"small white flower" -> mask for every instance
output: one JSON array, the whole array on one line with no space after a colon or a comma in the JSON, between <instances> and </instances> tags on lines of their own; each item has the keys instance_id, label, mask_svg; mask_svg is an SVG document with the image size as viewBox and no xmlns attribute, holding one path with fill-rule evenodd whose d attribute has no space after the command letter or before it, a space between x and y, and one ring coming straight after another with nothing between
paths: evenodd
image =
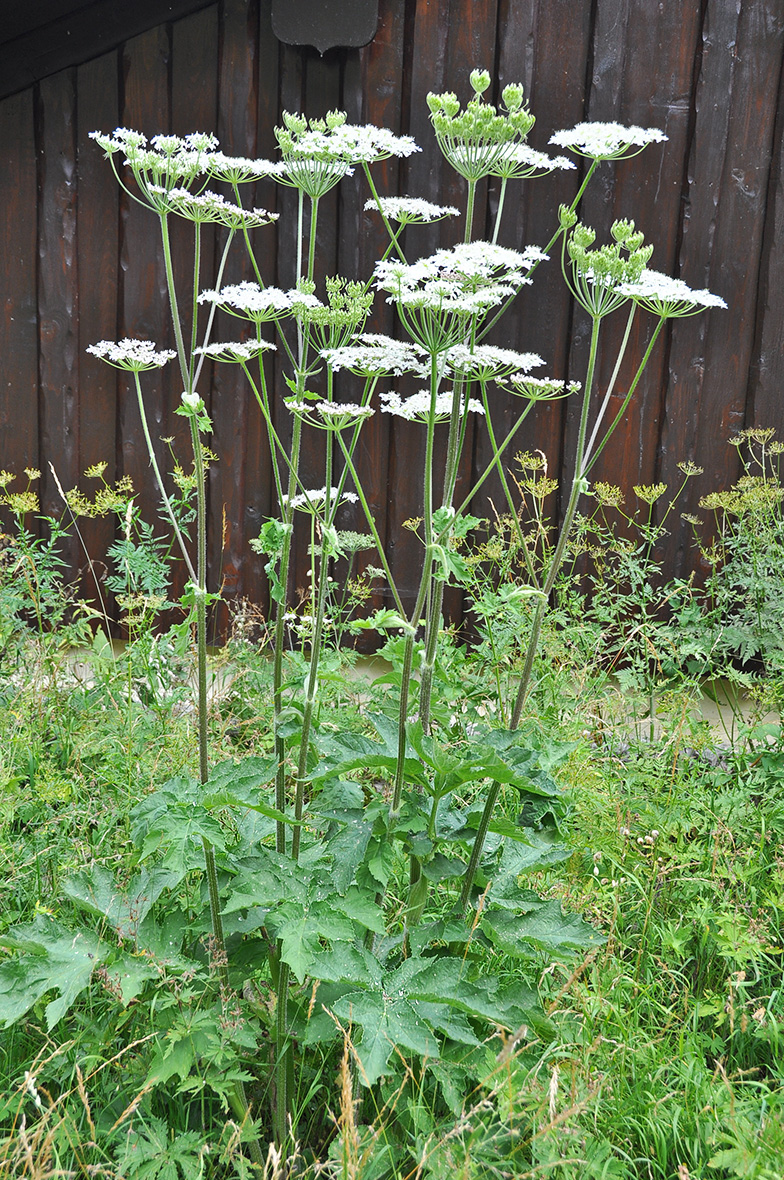
<instances>
[{"instance_id":1,"label":"small white flower","mask_svg":"<svg viewBox=\"0 0 784 1180\"><path fill-rule=\"evenodd\" d=\"M341 494L335 486L328 491L324 486L319 489L307 490L292 496L290 502L288 496L284 494L282 498L284 505L288 505L292 508L307 511L312 513L323 512L327 515L335 506L335 502L340 496L340 503L355 503L359 500L355 492L343 491Z\"/></svg>"},{"instance_id":2,"label":"small white flower","mask_svg":"<svg viewBox=\"0 0 784 1180\"><path fill-rule=\"evenodd\" d=\"M199 394L194 391L191 392L183 391L181 398L184 405L188 408L194 411L198 411L202 408L203 404L202 400Z\"/></svg>"},{"instance_id":3,"label":"small white flower","mask_svg":"<svg viewBox=\"0 0 784 1180\"><path fill-rule=\"evenodd\" d=\"M259 322L263 322L295 314L298 309L322 306L319 300L313 295L294 289L285 292L275 287L261 288L258 284L246 281L239 284L228 286L219 291L213 290L204 290L198 297L198 301L214 303L227 312Z\"/></svg>"},{"instance_id":4,"label":"small white flower","mask_svg":"<svg viewBox=\"0 0 784 1180\"><path fill-rule=\"evenodd\" d=\"M228 156L221 152L216 152L211 155L210 162L210 169L211 175L218 179L231 183L240 183L260 180L268 177L281 175L285 169L285 164L261 159L252 159Z\"/></svg>"},{"instance_id":5,"label":"small white flower","mask_svg":"<svg viewBox=\"0 0 784 1180\"><path fill-rule=\"evenodd\" d=\"M491 175L507 179L521 179L545 176L555 170L569 170L575 168L575 164L563 156L553 157L533 149L523 143L506 142L480 145L474 144L454 144L449 151L450 162L462 173Z\"/></svg>"},{"instance_id":6,"label":"small white flower","mask_svg":"<svg viewBox=\"0 0 784 1180\"><path fill-rule=\"evenodd\" d=\"M176 357L176 352L172 350L156 351L154 342L126 338L118 342L102 341L87 347L86 351L116 367L133 371L144 371L161 367Z\"/></svg>"},{"instance_id":7,"label":"small white flower","mask_svg":"<svg viewBox=\"0 0 784 1180\"><path fill-rule=\"evenodd\" d=\"M259 208L245 209L225 199L222 195L208 191L197 194L190 193L187 189L175 188L167 190L163 186L148 185L148 192L162 194L170 210L194 222L222 224L234 229L260 227L278 219L279 215Z\"/></svg>"},{"instance_id":8,"label":"small white flower","mask_svg":"<svg viewBox=\"0 0 784 1180\"><path fill-rule=\"evenodd\" d=\"M522 374L512 374L508 379L511 388L510 392L523 396L533 401L553 400L579 391L582 383L575 381L567 383L563 380L533 377Z\"/></svg>"},{"instance_id":9,"label":"small white flower","mask_svg":"<svg viewBox=\"0 0 784 1180\"><path fill-rule=\"evenodd\" d=\"M315 414L319 416L327 427L341 429L352 426L373 416L375 412L372 407L360 405L355 403L340 403L323 401L316 404L313 408Z\"/></svg>"},{"instance_id":10,"label":"small white flower","mask_svg":"<svg viewBox=\"0 0 784 1180\"><path fill-rule=\"evenodd\" d=\"M449 349L446 355L447 364L453 371L483 380L507 378L513 373L527 373L531 368L544 364L543 359L536 354L519 352L490 345L477 345L473 349L461 344Z\"/></svg>"},{"instance_id":11,"label":"small white flower","mask_svg":"<svg viewBox=\"0 0 784 1180\"><path fill-rule=\"evenodd\" d=\"M645 269L637 282L624 284L618 288L619 293L633 299L652 313L663 318L675 318L695 314L704 309L713 307L726 308L727 304L722 298L705 289L693 290L682 280L673 278L656 271Z\"/></svg>"},{"instance_id":12,"label":"small white flower","mask_svg":"<svg viewBox=\"0 0 784 1180\"><path fill-rule=\"evenodd\" d=\"M360 375L374 375L380 373L399 376L409 372L424 377L428 372L424 351L417 346L382 335L366 333L360 336L360 343L322 351L321 356L335 372L345 369Z\"/></svg>"},{"instance_id":13,"label":"small white flower","mask_svg":"<svg viewBox=\"0 0 784 1180\"><path fill-rule=\"evenodd\" d=\"M32 1099L37 1109L41 1110L42 1104L40 1096L36 1086L36 1078L34 1074L26 1070L24 1075L25 1083L25 1088Z\"/></svg>"},{"instance_id":14,"label":"small white flower","mask_svg":"<svg viewBox=\"0 0 784 1180\"><path fill-rule=\"evenodd\" d=\"M569 148L579 154L598 160L618 159L624 156L637 154L649 143L666 141L668 137L658 129L646 129L635 126L626 127L614 122L587 122L579 124L570 130L561 130L552 135L549 142L554 145Z\"/></svg>"},{"instance_id":15,"label":"small white flower","mask_svg":"<svg viewBox=\"0 0 784 1180\"><path fill-rule=\"evenodd\" d=\"M203 355L215 360L232 361L243 363L249 361L263 352L269 350L275 350L276 346L269 342L257 340L242 342L215 343L199 347L194 350L196 354Z\"/></svg>"},{"instance_id":16,"label":"small white flower","mask_svg":"<svg viewBox=\"0 0 784 1180\"><path fill-rule=\"evenodd\" d=\"M382 413L387 413L411 421L427 422L430 418L432 405L433 421L438 422L445 422L451 417L453 401L453 391L441 391L437 393L434 404L429 390L424 389L405 399L401 399L399 395L393 392L387 392L380 395ZM469 412L484 414L484 408L477 399L469 398L467 404L463 394L461 409L461 416Z\"/></svg>"},{"instance_id":17,"label":"small white flower","mask_svg":"<svg viewBox=\"0 0 784 1180\"><path fill-rule=\"evenodd\" d=\"M370 198L364 205L365 210L376 210L380 208L386 218L391 221L397 221L402 224L425 223L435 221L448 216L459 216L459 210L455 207L437 205L419 198L405 197L380 197L378 203Z\"/></svg>"}]
</instances>

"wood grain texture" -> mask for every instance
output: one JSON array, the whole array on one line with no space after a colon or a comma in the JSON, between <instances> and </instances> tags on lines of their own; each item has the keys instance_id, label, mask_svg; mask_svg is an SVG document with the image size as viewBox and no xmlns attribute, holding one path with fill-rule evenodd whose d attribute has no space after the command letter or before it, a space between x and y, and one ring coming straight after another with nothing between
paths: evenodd
<instances>
[{"instance_id":1,"label":"wood grain texture","mask_svg":"<svg viewBox=\"0 0 784 1180\"><path fill-rule=\"evenodd\" d=\"M159 349L173 348L158 215L122 193L120 201L120 298L118 336L153 340ZM169 29L162 25L125 43L121 57L121 125L142 131L148 138L170 129L169 73L170 55ZM118 382L118 469L131 477L145 518L150 521L160 521L161 503L150 465L139 414L135 386L130 374L120 372ZM140 375L149 429L160 468L168 468L168 453L163 441L168 421L168 407L180 382L175 363ZM108 180L115 183L110 173Z\"/></svg>"},{"instance_id":2,"label":"wood grain texture","mask_svg":"<svg viewBox=\"0 0 784 1180\"><path fill-rule=\"evenodd\" d=\"M737 452L724 443L746 424L749 365L753 349L765 208L772 157L776 107L784 48L784 11L778 3L766 1L752 5L709 4L703 31L703 51L695 104L696 118L688 170L688 183L679 266L682 277L694 287L707 286L727 299L728 311L699 316L677 324L673 331L661 448L661 478L673 484L678 460L691 459L705 470L703 478L690 484L690 494L681 511L692 511L702 490L728 486L737 474ZM667 567L683 572L694 562L688 525L677 521Z\"/></svg>"},{"instance_id":3,"label":"wood grain texture","mask_svg":"<svg viewBox=\"0 0 784 1180\"><path fill-rule=\"evenodd\" d=\"M78 466L79 483L86 495L93 497L98 484L84 478L83 471L97 463L107 463L104 477L110 484L116 479L117 371L86 353L86 347L101 340L117 338L118 307L119 188L105 185L108 166L99 147L89 137L91 131L109 131L118 125L118 54L111 53L77 69L76 141L77 183L77 261L78 289L82 294L78 306L77 336L79 445ZM88 591L105 576L105 555L115 536L115 517L80 520L80 529L87 552L79 555ZM90 297L89 291L99 288L99 297Z\"/></svg>"},{"instance_id":4,"label":"wood grain texture","mask_svg":"<svg viewBox=\"0 0 784 1180\"><path fill-rule=\"evenodd\" d=\"M67 70L41 83L36 113L37 139L41 146L39 154L39 195L41 214L38 223L39 393L39 426L41 454L48 457L57 451L57 461L48 460L41 468L40 497L43 514L57 519L67 513L57 482L65 489L75 486L79 479L78 334L79 303L76 247L75 102L75 71ZM63 557L71 569L79 565L78 539L73 535L64 543Z\"/></svg>"},{"instance_id":5,"label":"wood grain texture","mask_svg":"<svg viewBox=\"0 0 784 1180\"><path fill-rule=\"evenodd\" d=\"M37 195L33 92L28 91L0 103L0 245L3 279L2 302L3 315L0 319L0 469L20 474L24 466L40 466L38 430L38 313L36 272L37 248L37 219L35 214Z\"/></svg>"},{"instance_id":6,"label":"wood grain texture","mask_svg":"<svg viewBox=\"0 0 784 1180\"><path fill-rule=\"evenodd\" d=\"M134 335L171 346L157 218L122 195L88 132L122 124L145 132L214 130L228 153L276 157L274 130L284 108L314 116L338 106L355 122L372 121L415 136L423 150L406 161L388 161L373 172L380 192L407 192L465 207L465 185L444 163L435 145L426 102L428 91L453 90L466 102L470 68L485 65L494 76L494 101L507 81L522 81L537 120L529 143L544 150L553 131L588 118L660 127L670 138L633 160L603 165L580 211L604 241L614 217L633 217L656 247L652 266L723 294L730 308L676 323L658 344L648 373L594 475L632 488L637 482L679 482L678 461L691 459L706 469L679 508L693 510L698 496L735 479L737 455L723 440L747 423L784 427L781 398L784 309L784 11L779 0L712 0L688 5L666 0L380 0L378 35L362 50L313 51L279 44L270 25L270 0L226 0L123 41L120 49L52 77L0 103L0 245L4 284L0 342L0 468L55 465L64 483L80 481L85 466L108 458L107 478L131 473L148 519L158 512L133 390L127 379L83 353L92 340ZM261 417L237 367L217 365L205 370L201 391L212 411L219 462L210 471L210 581L230 598L266 599L262 564L246 544L273 509L271 473ZM424 441L421 428L378 413L365 429L358 458L374 515L386 538L395 575L406 598L415 593L422 546L401 524L420 512ZM555 259L541 267L491 338L501 345L540 352L554 377L583 378L587 324L572 308ZM384 245L384 228L364 207L368 187L359 171L322 203L317 261L322 272L366 278ZM509 186L500 239L506 246L545 245L555 227L558 203L572 200L581 169ZM296 197L268 180L246 200L282 212L281 223L253 233L266 281L288 288L295 274ZM558 403L531 413L513 449L542 449L553 473L566 481L574 447L576 404ZM175 366L142 377L152 433L164 461L166 436L188 454L177 407L181 387ZM672 515L673 535L661 552L665 573L686 572L696 563L689 535ZM413 258L458 239L457 223L408 230L404 247ZM490 459L485 432L474 425L468 461L459 475L463 490ZM303 479L314 486L323 484L323 438L308 434L303 450ZM613 405L617 406L653 324L640 315ZM491 234L499 187L493 183L478 192L477 232ZM608 379L623 320L609 324L599 366L600 387ZM508 430L521 407L499 391L492 402L496 431ZM276 423L288 438L281 357L275 357ZM292 588L304 585L308 539L297 530ZM399 333L392 310L378 298L372 330ZM112 536L110 522L90 524L90 548L100 549ZM250 277L238 243L226 280ZM206 235L205 277L214 266L220 235ZM226 319L216 327L216 338L236 338L241 322ZM189 251L189 226L174 227L177 254ZM57 504L52 480L42 481L45 505ZM342 525L364 527L354 511L341 515ZM500 506L498 482L491 480L486 491ZM484 493L473 506L479 515L487 511ZM404 395L416 386L389 382Z\"/></svg>"},{"instance_id":7,"label":"wood grain texture","mask_svg":"<svg viewBox=\"0 0 784 1180\"><path fill-rule=\"evenodd\" d=\"M215 364L211 404L214 430L210 445L221 458L211 467L209 487L211 518L209 541L212 586L221 588L224 596L230 603L242 595L246 569L254 567L257 583L259 578L258 562L248 550L247 539L258 535L263 508L266 503L268 474L261 460L263 430L258 411L240 367L232 364ZM256 156L258 14L254 0L225 0L221 13L218 83L218 136L223 151L230 155L252 157ZM231 283L253 278L242 241L238 238L233 244L224 282ZM219 316L214 340L233 340L253 334L236 318ZM224 233L218 235L219 247L224 246Z\"/></svg>"}]
</instances>

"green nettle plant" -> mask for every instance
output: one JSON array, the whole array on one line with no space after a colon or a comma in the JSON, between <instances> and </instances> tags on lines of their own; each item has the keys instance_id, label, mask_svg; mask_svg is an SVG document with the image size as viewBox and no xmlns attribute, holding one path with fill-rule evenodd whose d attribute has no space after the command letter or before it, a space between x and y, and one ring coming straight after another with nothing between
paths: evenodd
<instances>
[{"instance_id":1,"label":"green nettle plant","mask_svg":"<svg viewBox=\"0 0 784 1180\"><path fill-rule=\"evenodd\" d=\"M9 1025L54 986L60 993L45 1009L51 1029L98 970L116 982L121 1005L142 998L161 972L179 980L199 1014L186 1037L174 1012L158 1031L143 1092L150 1111L157 1091L177 1076L184 1092L198 1063L200 1085L232 1109L254 1164L263 1168L264 1105L279 1145L293 1142L329 1049L351 1042L351 1086L383 1106L403 1053L415 1057L448 1106L484 1069L483 1041L496 1029L549 1031L532 978L536 954L597 946L602 939L592 927L519 883L523 874L562 862L569 855L557 836L563 806L553 770L568 748L527 739L522 724L542 625L593 465L626 410L665 322L723 302L648 269L651 250L631 220L614 223L610 244L594 247L594 232L578 220L579 201L597 168L666 138L660 131L585 123L550 140L590 161L573 202L561 208L550 243L511 250L497 244L508 182L575 166L570 160L533 151L524 141L534 122L517 84L504 88L500 110L483 99L491 76L472 72L473 96L464 111L454 94L428 96L437 145L468 185L463 242L415 260L405 253L405 227L460 214L417 198L378 195L372 169L377 162L420 150L411 138L370 126L351 126L340 111L315 121L284 113L278 163L227 157L211 135L145 137L127 129L96 135L125 193L158 217L176 348L161 351L150 341L99 342L88 351L133 375L152 471L188 576L184 605L194 611L198 670L198 776L181 775L140 798L131 815L138 874L122 888L98 866L67 881L67 896L87 915L101 914L101 927L67 930L42 914L3 941L19 954L0 968L0 1016ZM503 456L535 404L567 396L581 398L575 465L560 531L543 564L529 569L533 621L515 687L497 718L459 733L441 724L434 700L444 587L471 579L460 545L479 522L470 512L490 474L496 472L517 522ZM263 557L275 614L272 677L274 754L211 764L208 736L206 619L216 592L207 585L205 454L212 423L198 384L206 360L241 366L265 423L278 510L251 544ZM387 635L396 652L396 703L365 714L362 730L318 723L321 668L335 565L361 546L337 526L339 509L358 504L392 603L360 624ZM425 433L421 515L422 562L415 602L407 606L395 583L356 465L363 425L378 409L420 424ZM543 359L482 342L552 252L560 255L564 279L591 321L590 356L582 385L530 374ZM316 243L321 197L360 169L390 243L368 279L316 275ZM196 507L193 548L155 455L143 392L143 373L176 362L183 388L179 410L190 430ZM265 284L248 235L275 216L243 204L243 186L269 176L297 193L295 284L287 291ZM287 680L285 650L292 617L288 591L295 513L308 521L313 561L303 648L305 675ZM612 421L606 417L637 311L651 312L655 325L633 381ZM493 458L462 502L455 495L470 413L483 418ZM603 321L625 308L627 325L611 381L598 390L595 367ZM491 242L474 239L474 196L479 179L500 178L501 197ZM170 225L178 217L193 224L192 277L186 289L175 284ZM323 487L305 488L299 469L304 432L323 437ZM213 287L202 288L202 233L210 223L227 231ZM521 412L504 438L492 424L492 386L520 396ZM365 333L375 291L396 308L399 338ZM257 281L223 286L225 263L233 244L246 248ZM217 309L237 319L240 340L218 343L211 339ZM286 397L270 385L270 353L283 353ZM518 961L514 976L493 973L494 951ZM354 400L337 396L340 373L356 378ZM406 375L422 385L406 398L389 386ZM437 431L446 436L444 471L434 465ZM229 185L233 201L208 189L212 180ZM188 903L173 916L173 901L185 889ZM292 416L290 430L279 426L282 409ZM205 882L203 905L193 879Z\"/></svg>"}]
</instances>

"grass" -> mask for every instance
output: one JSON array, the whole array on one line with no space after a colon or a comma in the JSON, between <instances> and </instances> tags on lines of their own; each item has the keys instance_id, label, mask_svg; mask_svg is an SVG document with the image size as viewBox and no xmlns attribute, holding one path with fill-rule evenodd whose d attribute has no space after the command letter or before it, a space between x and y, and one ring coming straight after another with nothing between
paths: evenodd
<instances>
[{"instance_id":1,"label":"grass","mask_svg":"<svg viewBox=\"0 0 784 1180\"><path fill-rule=\"evenodd\" d=\"M571 690L568 668L552 664L533 703L532 724L574 743L559 775L570 807L564 831L571 853L563 864L538 874L532 884L600 929L607 941L586 956L532 956L528 979L539 987L552 1030L504 1032L471 1048L456 1042L439 1063L401 1055L392 1075L369 1090L357 1086L358 1062L347 1026L341 1055L315 1049L298 1080L295 1163L300 1175L348 1177L533 1177L680 1180L780 1177L784 1148L781 966L784 953L784 805L781 801L784 751L775 725L760 739L721 747L691 710L673 707L653 741L636 740L613 709L606 679ZM0 1178L98 1176L169 1180L250 1174L240 1146L247 1133L228 1109L215 1079L228 1070L246 1070L257 1050L225 1008L217 1018L188 970L174 965L146 984L145 1001L123 1002L116 979L98 969L93 986L64 1019L47 1029L44 996L0 1040ZM62 652L41 653L40 639L26 645L26 676L8 670L0 685L0 936L44 913L66 924L77 914L62 885L77 872L104 865L123 881L135 870L129 811L153 784L194 767L193 717L176 683L152 697L147 670L133 667L133 652L114 662L86 656L91 674L79 682ZM230 650L231 670L213 701L210 724L215 757L269 751L270 684L267 659L245 643ZM329 726L336 710L360 723L362 702L383 692L336 677L321 718ZM166 1084L149 1083L161 1029L190 1048L182 1072L158 1065ZM172 901L176 912L198 907L202 882L191 872ZM487 947L495 971L515 982L521 966ZM318 1012L317 997L306 983L299 998L306 1026ZM247 1001L262 1021L271 1017L262 985ZM273 1150L266 1163L269 1178L286 1172ZM264 1089L254 1082L252 1098L263 1105Z\"/></svg>"}]
</instances>

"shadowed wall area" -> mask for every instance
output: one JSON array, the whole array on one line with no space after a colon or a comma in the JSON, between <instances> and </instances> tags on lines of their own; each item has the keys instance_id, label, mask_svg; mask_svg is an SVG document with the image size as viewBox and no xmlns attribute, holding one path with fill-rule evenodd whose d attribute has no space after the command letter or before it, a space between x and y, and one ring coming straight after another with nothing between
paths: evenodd
<instances>
[{"instance_id":1,"label":"shadowed wall area","mask_svg":"<svg viewBox=\"0 0 784 1180\"><path fill-rule=\"evenodd\" d=\"M679 483L678 461L693 460L705 473L691 481L679 511L694 511L701 494L730 485L739 473L737 452L725 440L750 425L783 427L784 185L782 151L784 10L779 0L429 0L380 0L376 37L365 48L317 50L281 44L272 31L270 0L223 0L219 3L158 5L171 19L144 29L113 27L110 47L86 33L102 4L70 5L86 18L63 50L66 28L53 21L31 32L43 48L31 83L0 100L0 249L3 315L0 321L0 469L40 468L42 512L59 516L64 508L49 463L63 487L83 486L85 467L107 461L106 478L130 474L149 519L155 518L156 499L131 384L84 351L95 340L137 336L171 347L157 220L122 194L89 132L124 126L152 134L212 131L227 154L276 158L274 129L284 109L316 116L340 107L352 122L374 122L414 136L423 152L381 165L375 175L380 194L404 193L465 207L465 183L442 162L429 121L427 92L453 90L467 102L469 69L486 67L494 77L492 101L506 83L520 80L537 121L528 142L544 150L552 133L587 119L662 128L670 142L648 147L640 158L602 165L579 210L602 243L614 218L631 217L656 247L651 266L722 295L729 308L677 322L660 339L642 384L592 476L622 484ZM237 366L215 365L201 389L214 422L213 449L222 458L210 469L210 582L228 598L267 599L262 560L247 547L271 511L273 491L261 417ZM360 470L382 535L397 543L389 558L402 590L410 592L419 577L419 542L399 526L419 511L423 439L418 426L378 413L364 429ZM587 320L576 314L553 258L505 317L493 342L542 354L553 377L582 380L588 345ZM360 170L325 198L318 239L318 272L366 278L386 244L379 218L362 210L368 195ZM510 185L500 241L507 246L545 245L555 228L558 203L571 201L584 173L580 170ZM253 231L266 280L286 288L293 280L296 197L267 180L248 201L281 213L277 226ZM578 410L567 401L542 406L531 415L513 448L544 451L551 476L569 470ZM153 434L188 455L175 365L143 377ZM675 512L662 563L666 576L688 573L698 562L690 528ZM407 230L409 257L453 243L460 230L449 222ZM458 490L467 490L490 456L485 433L476 432ZM98 560L113 537L113 520L84 521L84 542ZM640 316L619 387L630 381L653 324ZM499 190L486 184L478 193L478 225L491 225ZM599 378L606 381L626 321L622 313L607 340ZM496 394L497 430L504 434L520 406L514 398ZM294 587L306 584L307 543L296 541ZM379 296L371 330L395 331L391 312ZM323 485L321 475L306 445L302 462L305 486ZM12 28L0 53L18 59L28 39ZM226 281L252 277L238 247ZM203 268L209 286L221 238L216 235ZM66 555L74 572L86 564L75 541ZM231 338L237 331L223 322L214 338ZM347 509L341 527L361 524Z\"/></svg>"}]
</instances>

